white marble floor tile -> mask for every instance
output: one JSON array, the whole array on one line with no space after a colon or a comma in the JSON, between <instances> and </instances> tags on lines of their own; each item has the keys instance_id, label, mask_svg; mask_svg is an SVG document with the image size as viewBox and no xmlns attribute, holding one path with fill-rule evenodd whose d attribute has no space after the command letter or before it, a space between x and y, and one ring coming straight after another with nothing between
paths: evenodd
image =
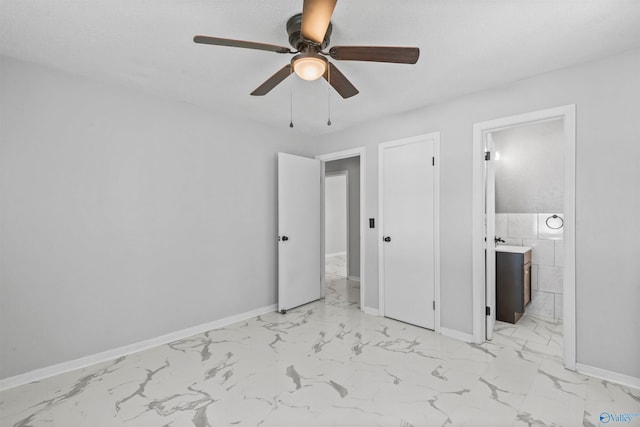
<instances>
[{"instance_id":1,"label":"white marble floor tile","mask_svg":"<svg viewBox=\"0 0 640 427\"><path fill-rule=\"evenodd\" d=\"M518 353L526 352L532 357L540 356L562 360L563 352L562 323L560 320L533 315L529 313L525 313L521 319L515 324L496 321L492 343L520 351Z\"/></svg>"},{"instance_id":2,"label":"white marble floor tile","mask_svg":"<svg viewBox=\"0 0 640 427\"><path fill-rule=\"evenodd\" d=\"M559 361L544 359L540 365L533 383L519 411L517 420L514 426L536 425L547 426L579 426L583 423L587 389L589 378L583 375L566 370Z\"/></svg>"},{"instance_id":3,"label":"white marble floor tile","mask_svg":"<svg viewBox=\"0 0 640 427\"><path fill-rule=\"evenodd\" d=\"M266 426L374 426L405 427L432 426L550 426L597 425L602 411L639 411L639 392L564 370L561 357L561 321L526 315L515 325L497 322L494 340L479 345L462 342L396 320L368 315L357 309L356 283L340 277L330 281L326 300L315 302L282 314L274 312L118 359L15 388L0 393L0 427L59 426L63 427Z\"/></svg>"},{"instance_id":4,"label":"white marble floor tile","mask_svg":"<svg viewBox=\"0 0 640 427\"><path fill-rule=\"evenodd\" d=\"M626 387L603 380L593 378L589 378L584 416L584 426L588 427L604 425L640 425L640 390ZM613 421L617 418L611 418L622 415L628 415L628 422L619 422Z\"/></svg>"},{"instance_id":5,"label":"white marble floor tile","mask_svg":"<svg viewBox=\"0 0 640 427\"><path fill-rule=\"evenodd\" d=\"M331 256L325 257L325 274L331 276L343 277L347 277L347 270L346 255L335 255Z\"/></svg>"}]
</instances>

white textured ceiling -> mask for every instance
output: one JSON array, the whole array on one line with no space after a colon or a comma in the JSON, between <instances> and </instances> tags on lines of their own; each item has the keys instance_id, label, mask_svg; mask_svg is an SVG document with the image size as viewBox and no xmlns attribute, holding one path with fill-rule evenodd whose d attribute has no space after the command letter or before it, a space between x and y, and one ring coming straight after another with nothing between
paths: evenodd
<instances>
[{"instance_id":1,"label":"white textured ceiling","mask_svg":"<svg viewBox=\"0 0 640 427\"><path fill-rule=\"evenodd\" d=\"M332 19L334 27L330 45L397 45L418 46L422 52L417 65L407 65L333 61L360 91L359 95L344 101L335 92L331 92L332 126L327 126L328 87L325 81L304 82L295 76L289 78L264 97L251 97L249 93L290 60L290 56L261 51L194 44L191 39L197 34L248 40L288 46L285 24L289 17L301 11L303 0L55 0L0 0L0 54L34 62L199 105L242 115L248 119L286 128L289 122L290 92L293 96L295 130L310 134L319 134L346 128L354 124L430 104L571 65L608 56L640 46L640 0L339 0Z\"/></svg>"}]
</instances>

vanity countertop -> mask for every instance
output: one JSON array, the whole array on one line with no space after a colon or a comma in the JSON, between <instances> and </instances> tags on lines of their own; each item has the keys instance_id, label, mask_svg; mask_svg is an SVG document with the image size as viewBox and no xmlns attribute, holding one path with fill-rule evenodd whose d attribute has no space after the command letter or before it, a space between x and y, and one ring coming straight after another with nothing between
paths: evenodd
<instances>
[{"instance_id":1,"label":"vanity countertop","mask_svg":"<svg viewBox=\"0 0 640 427\"><path fill-rule=\"evenodd\" d=\"M531 247L523 246L522 246L499 245L495 247L495 252L499 252L522 253L523 254L532 249Z\"/></svg>"}]
</instances>

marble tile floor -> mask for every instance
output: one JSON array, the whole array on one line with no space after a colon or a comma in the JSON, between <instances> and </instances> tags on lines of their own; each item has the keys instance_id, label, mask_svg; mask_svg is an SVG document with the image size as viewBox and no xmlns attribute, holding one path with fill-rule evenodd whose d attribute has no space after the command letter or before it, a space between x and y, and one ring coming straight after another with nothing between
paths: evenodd
<instances>
[{"instance_id":1,"label":"marble tile floor","mask_svg":"<svg viewBox=\"0 0 640 427\"><path fill-rule=\"evenodd\" d=\"M294 309L283 315L275 312L101 364L0 392L0 427L70 427L133 426L137 427L292 426L390 426L394 427L445 426L598 426L600 413L640 412L640 391L565 370L554 348L549 348L559 324L525 316L516 326L498 323L494 340L480 345L466 343L390 319L363 314L349 299L344 277L342 284L333 282L325 300ZM628 425L640 425L640 416Z\"/></svg>"},{"instance_id":2,"label":"marble tile floor","mask_svg":"<svg viewBox=\"0 0 640 427\"><path fill-rule=\"evenodd\" d=\"M346 255L335 255L331 256L325 256L325 272L326 276L331 277L347 277L347 264Z\"/></svg>"},{"instance_id":3,"label":"marble tile floor","mask_svg":"<svg viewBox=\"0 0 640 427\"><path fill-rule=\"evenodd\" d=\"M491 342L498 345L510 347L519 350L525 350L551 356L555 356L561 360L563 356L563 327L562 320L554 319L525 313L521 319L515 324L497 321L494 330L494 335Z\"/></svg>"},{"instance_id":4,"label":"marble tile floor","mask_svg":"<svg viewBox=\"0 0 640 427\"><path fill-rule=\"evenodd\" d=\"M342 255L325 257L325 274L326 290L325 288L326 301L336 306L351 306L356 308L360 308L360 285L359 281L348 280L346 272L346 256Z\"/></svg>"}]
</instances>

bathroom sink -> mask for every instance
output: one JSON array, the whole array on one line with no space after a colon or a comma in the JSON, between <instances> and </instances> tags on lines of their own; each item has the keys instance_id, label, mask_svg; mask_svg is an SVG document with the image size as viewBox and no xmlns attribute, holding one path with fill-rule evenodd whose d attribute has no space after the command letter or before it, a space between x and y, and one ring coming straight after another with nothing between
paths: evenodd
<instances>
[{"instance_id":1,"label":"bathroom sink","mask_svg":"<svg viewBox=\"0 0 640 427\"><path fill-rule=\"evenodd\" d=\"M523 246L522 246L499 245L495 247L495 252L499 252L520 253L523 254L532 249L531 247Z\"/></svg>"}]
</instances>

